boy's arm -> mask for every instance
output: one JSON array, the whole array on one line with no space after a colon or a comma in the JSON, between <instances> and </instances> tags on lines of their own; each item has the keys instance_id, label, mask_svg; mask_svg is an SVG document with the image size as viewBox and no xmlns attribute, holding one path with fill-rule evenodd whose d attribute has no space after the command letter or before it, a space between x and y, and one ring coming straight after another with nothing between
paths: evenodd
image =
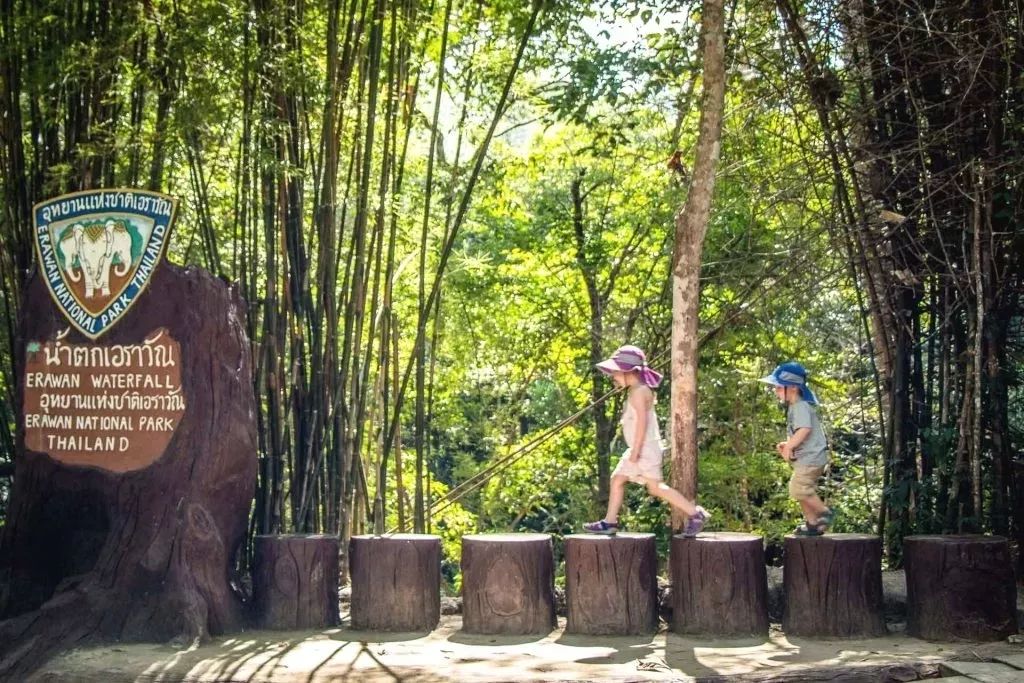
<instances>
[{"instance_id":1,"label":"boy's arm","mask_svg":"<svg viewBox=\"0 0 1024 683\"><path fill-rule=\"evenodd\" d=\"M783 458L789 461L794 459L793 451L806 440L811 433L811 428L807 427L802 427L795 430L794 432L786 441L779 444L779 451Z\"/></svg>"}]
</instances>

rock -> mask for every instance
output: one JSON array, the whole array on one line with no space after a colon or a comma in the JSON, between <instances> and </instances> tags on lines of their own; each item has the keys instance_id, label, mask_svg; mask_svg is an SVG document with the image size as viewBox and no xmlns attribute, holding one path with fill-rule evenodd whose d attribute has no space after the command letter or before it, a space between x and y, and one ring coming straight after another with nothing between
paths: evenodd
<instances>
[{"instance_id":1,"label":"rock","mask_svg":"<svg viewBox=\"0 0 1024 683\"><path fill-rule=\"evenodd\" d=\"M452 615L461 614L462 610L462 602L460 598L456 597L441 597L440 609L442 615Z\"/></svg>"},{"instance_id":2,"label":"rock","mask_svg":"<svg viewBox=\"0 0 1024 683\"><path fill-rule=\"evenodd\" d=\"M566 591L564 587L556 585L554 588L554 598L556 615L566 617L567 613Z\"/></svg>"}]
</instances>

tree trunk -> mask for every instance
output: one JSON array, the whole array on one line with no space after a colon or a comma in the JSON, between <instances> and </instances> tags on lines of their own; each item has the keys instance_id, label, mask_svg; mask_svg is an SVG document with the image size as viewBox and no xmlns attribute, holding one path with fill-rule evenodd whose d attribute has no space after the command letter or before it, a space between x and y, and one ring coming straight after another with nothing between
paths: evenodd
<instances>
[{"instance_id":1,"label":"tree trunk","mask_svg":"<svg viewBox=\"0 0 1024 683\"><path fill-rule=\"evenodd\" d=\"M463 627L466 632L485 634L547 634L556 626L554 603L554 567L551 539L548 534L489 534L464 536L462 545L463 597Z\"/></svg>"},{"instance_id":2,"label":"tree trunk","mask_svg":"<svg viewBox=\"0 0 1024 683\"><path fill-rule=\"evenodd\" d=\"M930 640L955 641L997 641L1017 632L1016 586L1007 538L996 536L966 535L922 535L905 537L904 543L907 595L908 635Z\"/></svg>"},{"instance_id":3,"label":"tree trunk","mask_svg":"<svg viewBox=\"0 0 1024 683\"><path fill-rule=\"evenodd\" d=\"M1013 500L1015 525L1014 525L1016 545L1018 549L1024 548L1024 462L1014 459L1012 476L1015 483ZM1017 567L1016 576L1024 579L1024 552L1017 551Z\"/></svg>"},{"instance_id":4,"label":"tree trunk","mask_svg":"<svg viewBox=\"0 0 1024 683\"><path fill-rule=\"evenodd\" d=\"M565 561L567 616L566 633L592 635L625 635L654 633L657 629L657 560L654 534L643 533L621 533L612 537L579 534L565 536Z\"/></svg>"},{"instance_id":5,"label":"tree trunk","mask_svg":"<svg viewBox=\"0 0 1024 683\"><path fill-rule=\"evenodd\" d=\"M886 633L882 610L881 561L882 540L878 536L858 534L830 534L818 537L786 536L785 543L784 585L785 598L783 629L787 635L815 637L877 637Z\"/></svg>"},{"instance_id":6,"label":"tree trunk","mask_svg":"<svg viewBox=\"0 0 1024 683\"><path fill-rule=\"evenodd\" d=\"M769 627L767 593L767 577L762 536L740 533L718 532L702 534L695 539L676 535L671 539L670 570L672 585L673 631L680 634L702 634L718 636L767 636Z\"/></svg>"},{"instance_id":7,"label":"tree trunk","mask_svg":"<svg viewBox=\"0 0 1024 683\"><path fill-rule=\"evenodd\" d=\"M330 535L300 534L283 535L261 535L256 537L253 577L253 595L256 623L261 628L281 630L310 629L321 629L337 625L339 621L339 567L338 538Z\"/></svg>"},{"instance_id":8,"label":"tree trunk","mask_svg":"<svg viewBox=\"0 0 1024 683\"><path fill-rule=\"evenodd\" d=\"M705 0L702 13L703 69L703 97L700 128L692 177L685 205L675 219L675 247L672 272L673 312L672 335L671 395L672 485L688 498L695 499L697 488L697 385L700 273L703 242L707 229L715 183L715 171L719 155L725 92L724 39L724 0ZM673 512L673 529L682 524L678 512Z\"/></svg>"},{"instance_id":9,"label":"tree trunk","mask_svg":"<svg viewBox=\"0 0 1024 683\"><path fill-rule=\"evenodd\" d=\"M606 299L599 293L597 268L588 254L584 203L585 195L581 185L586 172L581 168L571 183L570 193L572 202L573 229L576 262L586 287L589 306L589 362L591 385L591 402L594 406L595 435L598 493L596 503L602 510L607 506L610 482L610 451L615 429L614 423L608 417L607 404L601 400L605 392L604 375L595 365L603 360L602 342L604 338L603 325L603 312Z\"/></svg>"},{"instance_id":10,"label":"tree trunk","mask_svg":"<svg viewBox=\"0 0 1024 683\"><path fill-rule=\"evenodd\" d=\"M440 537L432 535L408 534L396 534L388 536L353 536L350 542L350 570L352 586L351 627L358 630L401 632L425 632L435 628L440 618L440 578L441 546Z\"/></svg>"},{"instance_id":11,"label":"tree trunk","mask_svg":"<svg viewBox=\"0 0 1024 683\"><path fill-rule=\"evenodd\" d=\"M90 343L75 330L56 342L78 349L142 344L159 328L180 347L180 391L186 407L163 453L153 463L131 471L118 471L116 459L95 459L89 467L71 465L27 448L23 428L19 432L17 469L8 520L0 540L0 615L12 618L0 624L0 678L17 679L64 647L105 640L196 640L242 627L241 603L231 586L236 553L243 539L256 479L255 406L250 374L250 351L244 328L245 311L237 292L202 270L163 264L154 272L151 283L119 323L98 342ZM48 346L69 324L52 302L40 277L30 280L23 303L18 363L20 374L26 367L26 344L41 342ZM19 415L26 377L20 376Z\"/></svg>"}]
</instances>

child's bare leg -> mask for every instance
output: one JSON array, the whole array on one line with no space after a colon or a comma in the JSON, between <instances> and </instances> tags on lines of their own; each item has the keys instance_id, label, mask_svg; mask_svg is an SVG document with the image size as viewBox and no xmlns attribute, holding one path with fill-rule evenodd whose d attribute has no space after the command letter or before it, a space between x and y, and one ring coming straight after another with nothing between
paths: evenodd
<instances>
[{"instance_id":1,"label":"child's bare leg","mask_svg":"<svg viewBox=\"0 0 1024 683\"><path fill-rule=\"evenodd\" d=\"M627 481L626 477L622 475L616 475L611 478L607 511L603 521L611 523L617 523L618 514L624 498L624 492Z\"/></svg>"},{"instance_id":2,"label":"child's bare leg","mask_svg":"<svg viewBox=\"0 0 1024 683\"><path fill-rule=\"evenodd\" d=\"M682 494L670 487L662 481L646 480L646 486L649 494L660 499L664 500L672 506L680 510L689 517L696 514L696 507L694 503L683 496Z\"/></svg>"},{"instance_id":3,"label":"child's bare leg","mask_svg":"<svg viewBox=\"0 0 1024 683\"><path fill-rule=\"evenodd\" d=\"M815 524L828 509L817 495L809 496L798 500L804 516L807 521Z\"/></svg>"}]
</instances>

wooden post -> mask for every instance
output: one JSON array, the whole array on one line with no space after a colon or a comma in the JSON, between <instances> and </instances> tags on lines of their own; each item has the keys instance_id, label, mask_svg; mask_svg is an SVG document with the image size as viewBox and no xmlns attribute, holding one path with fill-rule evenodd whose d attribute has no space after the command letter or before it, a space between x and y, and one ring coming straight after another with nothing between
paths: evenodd
<instances>
[{"instance_id":1,"label":"wooden post","mask_svg":"<svg viewBox=\"0 0 1024 683\"><path fill-rule=\"evenodd\" d=\"M429 632L437 626L440 616L440 586L441 540L439 536L423 534L395 534L390 536L354 535L350 541L350 570L352 591L351 604L351 624L353 629L364 630L400 632Z\"/></svg>"},{"instance_id":2,"label":"wooden post","mask_svg":"<svg viewBox=\"0 0 1024 683\"><path fill-rule=\"evenodd\" d=\"M785 536L784 589L785 594L783 629L787 635L815 637L871 637L884 635L886 631L882 608L881 559L881 540L879 536L860 534L829 534L816 537Z\"/></svg>"},{"instance_id":3,"label":"wooden post","mask_svg":"<svg viewBox=\"0 0 1024 683\"><path fill-rule=\"evenodd\" d=\"M339 586L339 542L337 536L310 534L260 535L255 537L254 556L253 589L257 625L261 628L284 630L327 628L339 624L338 590Z\"/></svg>"},{"instance_id":4,"label":"wooden post","mask_svg":"<svg viewBox=\"0 0 1024 683\"><path fill-rule=\"evenodd\" d=\"M1016 607L1016 587L1008 540L999 536L965 535L920 535L905 537L903 546L907 588L908 635L931 640L999 641L1017 632Z\"/></svg>"},{"instance_id":5,"label":"wooden post","mask_svg":"<svg viewBox=\"0 0 1024 683\"><path fill-rule=\"evenodd\" d=\"M566 633L598 635L625 635L654 633L657 629L657 564L655 536L648 533L620 533L613 537L587 534L565 536L565 561L567 616Z\"/></svg>"},{"instance_id":6,"label":"wooden post","mask_svg":"<svg viewBox=\"0 0 1024 683\"><path fill-rule=\"evenodd\" d=\"M769 628L766 571L762 536L727 532L710 532L691 539L678 535L672 536L670 550L670 572L672 585L673 631L680 634L702 634L718 636L767 636Z\"/></svg>"},{"instance_id":7,"label":"wooden post","mask_svg":"<svg viewBox=\"0 0 1024 683\"><path fill-rule=\"evenodd\" d=\"M554 564L551 540L548 534L509 534L467 535L463 537L461 566L463 574L463 627L466 632L482 634L547 634L556 626L554 603Z\"/></svg>"}]
</instances>

